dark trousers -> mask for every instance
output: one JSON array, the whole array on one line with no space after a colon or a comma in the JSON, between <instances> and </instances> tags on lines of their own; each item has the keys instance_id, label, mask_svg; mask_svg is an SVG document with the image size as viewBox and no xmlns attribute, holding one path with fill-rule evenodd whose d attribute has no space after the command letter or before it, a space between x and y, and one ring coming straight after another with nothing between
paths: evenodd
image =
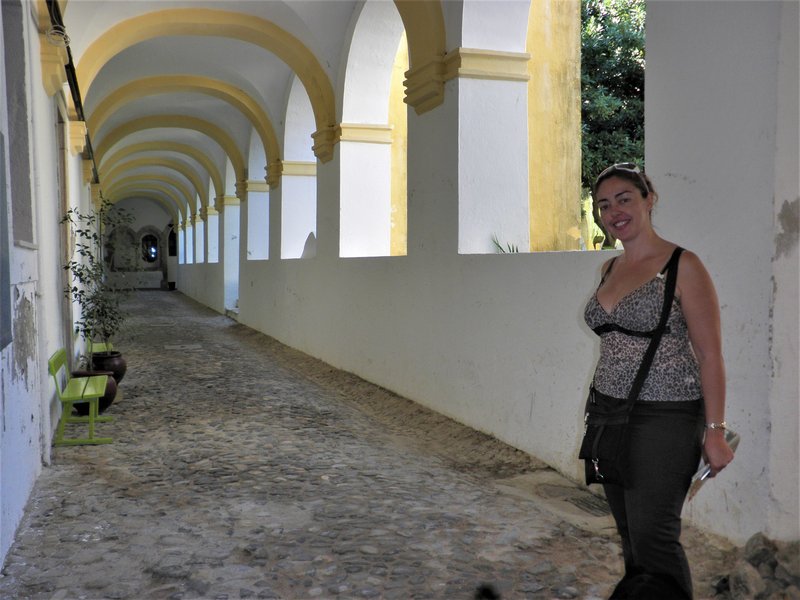
<instances>
[{"instance_id":1,"label":"dark trousers","mask_svg":"<svg viewBox=\"0 0 800 600\"><path fill-rule=\"evenodd\" d=\"M701 402L639 402L634 406L630 421L629 485L625 488L607 483L604 489L622 541L625 575L611 598L693 598L690 570L680 539L681 529L681 511L692 476L697 468L701 453L704 419ZM665 595L656 595L651 591L641 591L642 585L652 587Z\"/></svg>"}]
</instances>

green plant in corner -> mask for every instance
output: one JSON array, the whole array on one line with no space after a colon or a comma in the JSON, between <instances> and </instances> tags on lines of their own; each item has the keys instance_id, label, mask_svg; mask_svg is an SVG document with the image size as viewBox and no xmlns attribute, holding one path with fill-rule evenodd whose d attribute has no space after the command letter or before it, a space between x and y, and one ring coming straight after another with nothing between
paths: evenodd
<instances>
[{"instance_id":1,"label":"green plant in corner","mask_svg":"<svg viewBox=\"0 0 800 600\"><path fill-rule=\"evenodd\" d=\"M109 267L104 255L107 243L106 232L112 231L118 226L131 223L134 218L124 210L114 209L110 201L102 199L99 209L84 213L74 209L68 210L61 222L68 224L75 241L73 254L63 267L71 275L64 294L79 306L80 314L75 323L75 331L81 335L86 342L101 341L107 345L122 327L126 316L121 305L125 295L131 289L123 284L109 282Z\"/></svg>"},{"instance_id":2,"label":"green plant in corner","mask_svg":"<svg viewBox=\"0 0 800 600\"><path fill-rule=\"evenodd\" d=\"M504 246L498 240L496 235L492 235L492 242L496 249L498 253L519 253L519 246L509 243Z\"/></svg>"}]
</instances>

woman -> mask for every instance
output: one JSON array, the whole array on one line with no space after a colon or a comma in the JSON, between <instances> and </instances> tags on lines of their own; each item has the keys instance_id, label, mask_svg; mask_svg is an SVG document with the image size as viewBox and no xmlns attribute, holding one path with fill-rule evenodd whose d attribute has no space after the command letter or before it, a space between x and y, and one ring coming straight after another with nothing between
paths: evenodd
<instances>
[{"instance_id":1,"label":"woman","mask_svg":"<svg viewBox=\"0 0 800 600\"><path fill-rule=\"evenodd\" d=\"M604 489L622 541L625 575L610 598L656 597L650 592L641 595L633 590L647 580L658 582L657 587L670 598L693 598L689 567L680 541L681 509L701 452L709 463L713 477L733 459L733 453L725 440L725 375L721 347L720 316L716 292L708 273L697 256L685 250L679 257L675 297L668 321L669 331L664 334L630 418L629 483L625 486L605 484ZM652 331L658 324L664 298L664 268L677 246L659 236L652 227L651 215L657 196L649 178L630 162L611 166L598 176L592 192L604 229L623 244L624 252L602 265L600 285L586 306L585 320L593 329L608 323L633 331ZM601 350L592 385L599 393L626 400L650 339L612 330L601 334Z\"/></svg>"}]
</instances>

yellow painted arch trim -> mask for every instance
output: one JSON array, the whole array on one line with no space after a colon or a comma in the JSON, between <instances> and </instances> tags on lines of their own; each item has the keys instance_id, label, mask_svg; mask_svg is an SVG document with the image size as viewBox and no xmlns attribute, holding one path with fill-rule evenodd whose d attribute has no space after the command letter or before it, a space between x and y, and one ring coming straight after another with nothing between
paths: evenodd
<instances>
[{"instance_id":1,"label":"yellow painted arch trim","mask_svg":"<svg viewBox=\"0 0 800 600\"><path fill-rule=\"evenodd\" d=\"M131 189L128 189L117 192L111 202L116 203L129 198L147 198L156 202L163 206L171 218L174 225L178 223L178 213L172 201L162 197L152 191L147 191Z\"/></svg>"},{"instance_id":2,"label":"yellow painted arch trim","mask_svg":"<svg viewBox=\"0 0 800 600\"><path fill-rule=\"evenodd\" d=\"M100 169L112 168L116 163L133 154L144 152L158 151L179 153L191 157L203 166L208 173L214 186L215 196L223 196L225 192L221 173L214 163L205 153L190 145L174 142L151 141L134 144L121 149L108 158L104 159Z\"/></svg>"},{"instance_id":3,"label":"yellow painted arch trim","mask_svg":"<svg viewBox=\"0 0 800 600\"><path fill-rule=\"evenodd\" d=\"M435 58L443 59L446 52L446 33L441 0L394 0L406 31L409 51L409 65L411 69L420 68Z\"/></svg>"},{"instance_id":4,"label":"yellow painted arch trim","mask_svg":"<svg viewBox=\"0 0 800 600\"><path fill-rule=\"evenodd\" d=\"M304 86L309 97L315 117L316 129L323 130L336 125L335 97L331 82L314 54L298 39L272 22L251 15L219 10L194 8L188 9L179 8L155 11L123 21L107 30L89 45L79 61L76 70L79 87L86 95L100 70L109 60L129 47L147 40L164 36L214 36L231 38L256 45L278 56L297 74Z\"/></svg>"},{"instance_id":5,"label":"yellow painted arch trim","mask_svg":"<svg viewBox=\"0 0 800 600\"><path fill-rule=\"evenodd\" d=\"M221 128L205 120L194 117L179 115L157 115L135 119L119 126L102 139L95 152L98 162L102 162L104 156L114 145L125 137L139 131L156 128L177 128L192 129L203 133L211 138L222 147L233 165L237 180L247 180L247 171L243 157L233 139Z\"/></svg>"},{"instance_id":6,"label":"yellow painted arch trim","mask_svg":"<svg viewBox=\"0 0 800 600\"><path fill-rule=\"evenodd\" d=\"M160 194L171 201L171 215L175 210L183 222L186 217L186 206L174 190L165 185L154 183L140 182L138 183L111 187L108 196L112 202L116 202L124 198L129 198L136 194L142 194L155 193ZM177 224L178 220L173 223ZM165 203L168 200L164 199Z\"/></svg>"},{"instance_id":7,"label":"yellow painted arch trim","mask_svg":"<svg viewBox=\"0 0 800 600\"><path fill-rule=\"evenodd\" d=\"M268 178L278 183L281 169L274 166L280 162L280 150L277 138L269 116L255 100L242 90L224 81L206 77L190 75L171 75L144 78L127 83L104 98L95 108L87 121L87 125L90 131L98 131L111 115L123 105L138 98L161 94L184 92L193 92L208 95L222 100L232 105L250 121L261 139L269 163Z\"/></svg>"},{"instance_id":8,"label":"yellow painted arch trim","mask_svg":"<svg viewBox=\"0 0 800 600\"><path fill-rule=\"evenodd\" d=\"M197 210L196 200L189 188L181 182L171 177L162 174L152 173L150 174L142 174L134 176L124 177L112 182L109 187L108 195L110 196L115 188L138 185L143 186L150 182L161 182L174 188L183 198L184 203L189 209L191 214L195 214Z\"/></svg>"},{"instance_id":9,"label":"yellow painted arch trim","mask_svg":"<svg viewBox=\"0 0 800 600\"><path fill-rule=\"evenodd\" d=\"M122 163L118 163L115 167L111 168L107 171L101 170L101 180L103 179L112 181L121 178L125 173L141 167L152 166L158 166L167 168L178 172L191 182L195 189L196 193L200 198L202 207L208 206L208 190L195 170L189 165L179 160L163 157L142 157Z\"/></svg>"},{"instance_id":10,"label":"yellow painted arch trim","mask_svg":"<svg viewBox=\"0 0 800 600\"><path fill-rule=\"evenodd\" d=\"M441 0L394 0L406 31L409 56L409 69L406 73L406 103L413 107L417 113L421 114L441 104L444 98L444 59L446 52L446 32Z\"/></svg>"}]
</instances>

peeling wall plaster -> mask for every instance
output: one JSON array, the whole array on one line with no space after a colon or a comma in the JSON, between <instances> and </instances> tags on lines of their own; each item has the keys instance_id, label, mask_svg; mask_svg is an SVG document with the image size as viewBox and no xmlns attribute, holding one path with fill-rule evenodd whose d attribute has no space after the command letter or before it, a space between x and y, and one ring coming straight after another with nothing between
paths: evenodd
<instances>
[{"instance_id":1,"label":"peeling wall plaster","mask_svg":"<svg viewBox=\"0 0 800 600\"><path fill-rule=\"evenodd\" d=\"M28 387L28 364L35 362L35 351L36 337L34 304L31 298L22 291L15 285L14 292L13 334L14 342L12 378L16 381L24 378L26 387Z\"/></svg>"},{"instance_id":2,"label":"peeling wall plaster","mask_svg":"<svg viewBox=\"0 0 800 600\"><path fill-rule=\"evenodd\" d=\"M778 222L779 232L775 235L776 259L784 255L788 255L797 247L800 229L800 197L791 202L785 200L778 215Z\"/></svg>"}]
</instances>

